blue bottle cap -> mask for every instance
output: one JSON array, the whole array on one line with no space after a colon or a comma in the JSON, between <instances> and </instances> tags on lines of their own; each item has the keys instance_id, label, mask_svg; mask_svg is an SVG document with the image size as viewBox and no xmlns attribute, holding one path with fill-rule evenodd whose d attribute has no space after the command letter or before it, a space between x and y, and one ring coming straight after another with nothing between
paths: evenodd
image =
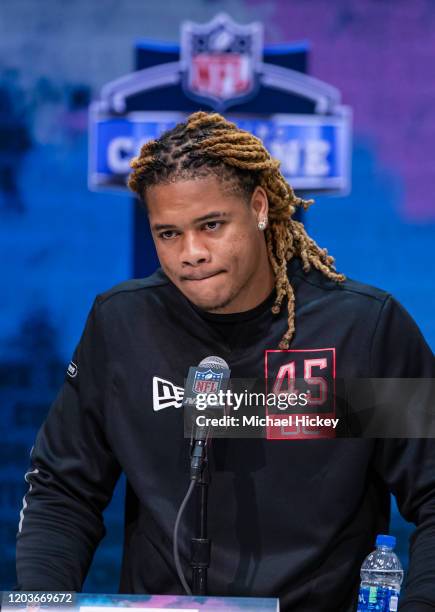
<instances>
[{"instance_id":1,"label":"blue bottle cap","mask_svg":"<svg viewBox=\"0 0 435 612\"><path fill-rule=\"evenodd\" d=\"M396 544L396 537L389 535L387 535L379 534L376 539L376 546L386 546L392 549L394 549L394 548Z\"/></svg>"}]
</instances>

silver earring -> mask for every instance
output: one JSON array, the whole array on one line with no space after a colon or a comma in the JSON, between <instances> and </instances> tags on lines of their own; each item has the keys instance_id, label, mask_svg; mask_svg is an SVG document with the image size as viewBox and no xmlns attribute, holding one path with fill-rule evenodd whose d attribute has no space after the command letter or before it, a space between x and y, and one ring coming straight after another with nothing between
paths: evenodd
<instances>
[{"instance_id":1,"label":"silver earring","mask_svg":"<svg viewBox=\"0 0 435 612\"><path fill-rule=\"evenodd\" d=\"M264 218L258 222L258 228L260 231L264 231L266 229L267 225L267 220L268 219Z\"/></svg>"}]
</instances>

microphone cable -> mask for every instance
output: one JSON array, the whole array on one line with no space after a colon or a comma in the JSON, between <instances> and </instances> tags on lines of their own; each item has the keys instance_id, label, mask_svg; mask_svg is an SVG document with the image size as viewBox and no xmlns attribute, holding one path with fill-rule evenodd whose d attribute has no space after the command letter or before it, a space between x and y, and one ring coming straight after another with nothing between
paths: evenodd
<instances>
[{"instance_id":1,"label":"microphone cable","mask_svg":"<svg viewBox=\"0 0 435 612\"><path fill-rule=\"evenodd\" d=\"M181 505L178 512L174 528L173 539L173 554L177 573L180 580L187 595L192 595L192 592L185 578L183 570L181 564L179 556L178 543L178 534L180 522L185 508L191 496L195 486L196 482L195 480L191 480L189 487Z\"/></svg>"}]
</instances>

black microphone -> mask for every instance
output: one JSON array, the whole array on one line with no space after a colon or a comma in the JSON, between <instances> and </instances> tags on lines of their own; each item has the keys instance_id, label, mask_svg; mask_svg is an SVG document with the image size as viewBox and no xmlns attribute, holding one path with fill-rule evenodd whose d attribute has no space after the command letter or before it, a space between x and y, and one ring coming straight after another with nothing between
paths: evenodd
<instances>
[{"instance_id":1,"label":"black microphone","mask_svg":"<svg viewBox=\"0 0 435 612\"><path fill-rule=\"evenodd\" d=\"M186 383L183 403L185 408L197 415L202 413L206 416L211 412L215 412L222 409L222 405L215 402L208 404L207 396L218 396L220 392L225 393L229 384L230 370L225 360L216 356L209 356L202 360L198 366L190 368ZM211 425L197 425L195 417L192 424L191 445L191 480L199 480L204 464L207 440L211 437ZM203 395L203 405L199 407L198 395Z\"/></svg>"}]
</instances>

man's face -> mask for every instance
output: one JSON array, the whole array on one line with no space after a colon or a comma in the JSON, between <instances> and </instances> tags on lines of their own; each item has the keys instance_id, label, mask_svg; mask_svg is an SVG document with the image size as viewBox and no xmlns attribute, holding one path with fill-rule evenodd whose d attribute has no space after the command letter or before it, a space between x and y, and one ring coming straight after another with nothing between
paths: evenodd
<instances>
[{"instance_id":1,"label":"man's face","mask_svg":"<svg viewBox=\"0 0 435 612\"><path fill-rule=\"evenodd\" d=\"M262 189L257 187L249 204L242 197L221 188L218 179L213 175L192 180L183 180L149 187L146 192L146 200L151 228L161 266L168 277L191 302L209 312L229 313L247 310L254 307L268 296L273 286L273 278L267 255L264 233L258 230L258 220L267 216L267 197Z\"/></svg>"}]
</instances>

